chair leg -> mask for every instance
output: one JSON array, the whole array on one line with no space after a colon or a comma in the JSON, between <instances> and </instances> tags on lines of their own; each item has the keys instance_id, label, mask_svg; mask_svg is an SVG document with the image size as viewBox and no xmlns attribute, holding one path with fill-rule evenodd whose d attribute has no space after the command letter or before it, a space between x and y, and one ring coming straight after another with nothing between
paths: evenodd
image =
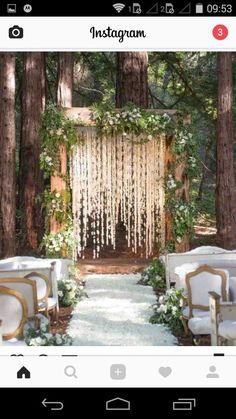
<instances>
[{"instance_id":1,"label":"chair leg","mask_svg":"<svg viewBox=\"0 0 236 419\"><path fill-rule=\"evenodd\" d=\"M189 335L189 330L187 324L188 320L186 318L182 317L181 316L182 325L183 323L184 332L186 336Z\"/></svg>"},{"instance_id":2,"label":"chair leg","mask_svg":"<svg viewBox=\"0 0 236 419\"><path fill-rule=\"evenodd\" d=\"M46 308L45 311L45 315L50 321L50 318L48 308Z\"/></svg>"},{"instance_id":3,"label":"chair leg","mask_svg":"<svg viewBox=\"0 0 236 419\"><path fill-rule=\"evenodd\" d=\"M56 322L57 325L59 321L59 308L57 304L54 309L54 318Z\"/></svg>"}]
</instances>

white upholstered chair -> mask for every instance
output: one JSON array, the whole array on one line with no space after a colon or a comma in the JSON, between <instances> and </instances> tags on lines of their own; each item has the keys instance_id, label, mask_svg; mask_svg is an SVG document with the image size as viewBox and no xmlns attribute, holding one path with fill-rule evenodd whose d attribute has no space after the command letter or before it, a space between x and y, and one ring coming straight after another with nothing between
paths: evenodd
<instances>
[{"instance_id":1,"label":"white upholstered chair","mask_svg":"<svg viewBox=\"0 0 236 419\"><path fill-rule=\"evenodd\" d=\"M187 322L189 328L193 335L199 335L210 334L211 329L210 320L209 297L209 292L213 291L220 295L221 301L228 301L229 297L229 275L227 271L215 269L207 265L202 265L194 271L187 274L186 276L187 304L182 310L183 322L186 331Z\"/></svg>"},{"instance_id":2,"label":"white upholstered chair","mask_svg":"<svg viewBox=\"0 0 236 419\"><path fill-rule=\"evenodd\" d=\"M27 315L28 319L35 319L36 314L38 314L37 290L37 289L35 281L27 278L23 278L15 277L17 278L12 278L8 277L10 278L0 278L0 286L3 287L13 290L21 294L26 302L28 310Z\"/></svg>"},{"instance_id":3,"label":"white upholstered chair","mask_svg":"<svg viewBox=\"0 0 236 419\"><path fill-rule=\"evenodd\" d=\"M231 251L216 247L210 246L201 246L190 251L183 253L167 253L159 258L164 262L166 269L166 280L168 289L173 283L177 288L181 288L180 283L181 279L179 275L188 273L190 265L194 263L195 267L193 270L202 265L207 264L212 267L218 269L222 270L226 269L229 273L230 277L236 277L236 250Z\"/></svg>"},{"instance_id":4,"label":"white upholstered chair","mask_svg":"<svg viewBox=\"0 0 236 419\"><path fill-rule=\"evenodd\" d=\"M2 344L2 319L0 319L0 347Z\"/></svg>"},{"instance_id":5,"label":"white upholstered chair","mask_svg":"<svg viewBox=\"0 0 236 419\"><path fill-rule=\"evenodd\" d=\"M231 345L236 346L236 303L230 302L222 302L220 295L214 292L210 292L209 295L210 306L211 328L211 346Z\"/></svg>"},{"instance_id":6,"label":"white upholstered chair","mask_svg":"<svg viewBox=\"0 0 236 419\"><path fill-rule=\"evenodd\" d=\"M12 270L8 268L8 269L0 269L0 279L14 276L20 279L24 277L36 281L38 303L39 307L39 311L45 312L48 316L48 312L52 312L55 319L58 321L59 313L59 305L57 287L57 281L55 273L55 268L56 262L49 263L48 261L39 260L42 262L31 260L30 261L26 261L21 264L21 268Z\"/></svg>"},{"instance_id":7,"label":"white upholstered chair","mask_svg":"<svg viewBox=\"0 0 236 419\"><path fill-rule=\"evenodd\" d=\"M10 344L18 343L25 346L25 341L21 340L23 333L23 329L28 316L28 312L27 303L25 299L20 292L10 289L5 286L0 286L0 317L2 322L1 327L1 333L3 341L6 340ZM1 343L4 344L4 342Z\"/></svg>"},{"instance_id":8,"label":"white upholstered chair","mask_svg":"<svg viewBox=\"0 0 236 419\"><path fill-rule=\"evenodd\" d=\"M24 276L27 278L35 281L36 282L37 290L38 310L39 312L43 312L45 313L47 317L50 312L52 312L55 320L58 321L59 312L58 299L59 298L55 298L52 294L52 284L48 276L38 272L32 272Z\"/></svg>"}]
</instances>

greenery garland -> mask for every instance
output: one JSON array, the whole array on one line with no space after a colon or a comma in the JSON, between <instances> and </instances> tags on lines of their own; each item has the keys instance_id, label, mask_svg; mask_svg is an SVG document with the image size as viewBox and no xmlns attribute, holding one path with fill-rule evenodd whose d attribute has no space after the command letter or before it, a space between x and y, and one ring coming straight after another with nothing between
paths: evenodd
<instances>
[{"instance_id":1,"label":"greenery garland","mask_svg":"<svg viewBox=\"0 0 236 419\"><path fill-rule=\"evenodd\" d=\"M180 243L184 236L191 233L193 229L194 218L196 210L194 201L188 203L176 196L176 192L182 187L181 181L175 180L175 168L184 161L186 175L190 181L197 175L199 167L197 148L191 125L183 123L183 114L177 113L172 117L167 113L153 113L131 104L120 110L102 103L93 107L92 112L92 117L96 125L99 137L121 134L129 140L139 143L148 142L154 138L158 140L161 135L167 139L174 139L171 143L171 151L175 158L168 169L165 179L166 211L171 214L173 225L174 241L166 244L167 249L175 250L175 243ZM59 175L59 158L60 146L65 145L68 155L73 145L82 140L79 136L77 127L87 125L82 121L69 119L65 114L64 110L54 105L49 105L45 111L42 126L42 152L40 158L41 168L44 172L45 177L49 177L54 174ZM48 217L54 216L59 223L64 223L64 232L45 234L43 241L43 245L48 255L60 255L68 251L71 255L73 244L73 235L71 201L69 179L66 177L66 190L59 193L57 191L51 192L47 190L44 195L44 204Z\"/></svg>"},{"instance_id":2,"label":"greenery garland","mask_svg":"<svg viewBox=\"0 0 236 419\"><path fill-rule=\"evenodd\" d=\"M77 143L78 139L78 135L76 129L76 125L78 124L78 120L73 120L68 118L65 114L63 108L59 108L54 104L49 104L44 113L42 124L41 134L42 140L42 152L40 156L40 164L41 168L44 172L45 177L49 177L55 173L59 172L60 165L59 154L61 145L65 145L68 153L69 153L73 145Z\"/></svg>"}]
</instances>

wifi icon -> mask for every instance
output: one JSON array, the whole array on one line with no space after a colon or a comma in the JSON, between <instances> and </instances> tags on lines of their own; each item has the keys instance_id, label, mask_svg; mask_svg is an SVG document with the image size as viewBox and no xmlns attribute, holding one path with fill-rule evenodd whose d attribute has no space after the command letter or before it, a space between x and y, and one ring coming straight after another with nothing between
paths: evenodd
<instances>
[{"instance_id":1,"label":"wifi icon","mask_svg":"<svg viewBox=\"0 0 236 419\"><path fill-rule=\"evenodd\" d=\"M119 13L125 8L125 4L119 3L115 3L117 4L113 4L113 6L118 13Z\"/></svg>"}]
</instances>

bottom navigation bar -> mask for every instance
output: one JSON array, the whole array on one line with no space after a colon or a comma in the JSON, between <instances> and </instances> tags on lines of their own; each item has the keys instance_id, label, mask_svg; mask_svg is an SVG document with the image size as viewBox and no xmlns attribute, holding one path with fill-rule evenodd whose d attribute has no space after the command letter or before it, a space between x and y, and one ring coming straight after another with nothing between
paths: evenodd
<instances>
[{"instance_id":1,"label":"bottom navigation bar","mask_svg":"<svg viewBox=\"0 0 236 419\"><path fill-rule=\"evenodd\" d=\"M51 388L60 387L91 388L115 387L146 388L167 387L171 388L178 387L234 387L236 374L235 356L188 356L122 356L116 356L94 356L58 357L40 356L36 357L22 356L0 357L0 389L6 387L42 387L46 385Z\"/></svg>"},{"instance_id":2,"label":"bottom navigation bar","mask_svg":"<svg viewBox=\"0 0 236 419\"><path fill-rule=\"evenodd\" d=\"M1 414L11 412L11 418L15 413L19 417L32 418L34 413L41 417L67 417L72 411L74 417L81 417L81 414L86 414L86 417L91 417L90 415L103 418L112 417L128 417L137 418L142 417L143 414L157 417L161 414L168 418L187 417L196 418L209 413L213 417L222 413L226 414L233 412L236 388L226 389L219 388L215 389L191 388L170 388L166 389L160 388L140 388L136 389L132 388L92 388L88 389L64 388L57 389L45 388L18 388L6 389L1 389L1 400L12 401L9 410L9 403L1 403Z\"/></svg>"}]
</instances>

